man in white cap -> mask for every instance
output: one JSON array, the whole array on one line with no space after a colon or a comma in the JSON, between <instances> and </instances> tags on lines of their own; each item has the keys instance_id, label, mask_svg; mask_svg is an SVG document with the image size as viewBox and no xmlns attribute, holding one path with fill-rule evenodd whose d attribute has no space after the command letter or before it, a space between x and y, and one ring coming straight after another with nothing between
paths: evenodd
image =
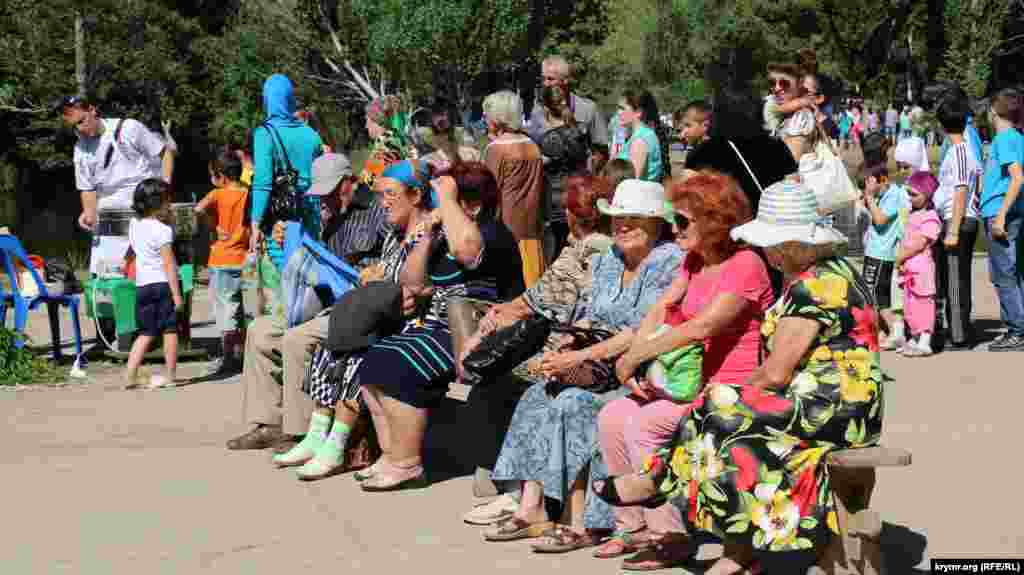
<instances>
[{"instance_id":1,"label":"man in white cap","mask_svg":"<svg viewBox=\"0 0 1024 575\"><path fill-rule=\"evenodd\" d=\"M230 450L274 448L281 453L291 447L296 437L306 431L313 407L311 400L301 389L306 367L317 344L325 339L328 333L329 315L327 310L309 321L288 329L276 322L272 316L263 316L255 319L248 327L242 379L243 387L243 412L246 423L253 425L250 431L227 442ZM312 163L312 184L307 194L321 196L322 239L332 253L361 270L379 260L389 228L384 210L374 193L358 183L353 176L349 159L341 154L325 153ZM284 232L275 228L275 234Z\"/></svg>"}]
</instances>

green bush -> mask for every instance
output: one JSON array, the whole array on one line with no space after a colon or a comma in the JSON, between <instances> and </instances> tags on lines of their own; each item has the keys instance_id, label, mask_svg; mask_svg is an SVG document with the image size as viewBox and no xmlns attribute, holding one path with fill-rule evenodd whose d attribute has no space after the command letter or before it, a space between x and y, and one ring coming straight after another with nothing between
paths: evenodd
<instances>
[{"instance_id":1,"label":"green bush","mask_svg":"<svg viewBox=\"0 0 1024 575\"><path fill-rule=\"evenodd\" d=\"M63 371L32 351L27 346L17 347L16 342L19 334L8 328L0 326L0 386L10 386L14 385L56 383L63 379Z\"/></svg>"}]
</instances>

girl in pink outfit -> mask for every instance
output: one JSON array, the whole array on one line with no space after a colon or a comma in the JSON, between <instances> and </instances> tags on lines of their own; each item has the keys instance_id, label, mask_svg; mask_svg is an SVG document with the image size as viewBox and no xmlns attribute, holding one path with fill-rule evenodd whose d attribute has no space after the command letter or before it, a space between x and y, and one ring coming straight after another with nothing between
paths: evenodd
<instances>
[{"instance_id":1,"label":"girl in pink outfit","mask_svg":"<svg viewBox=\"0 0 1024 575\"><path fill-rule=\"evenodd\" d=\"M941 233L941 222L937 213L932 206L931 199L938 186L936 178L930 172L916 172L906 182L910 189L911 211L904 232L896 262L899 274L899 282L904 292L904 317L911 336L901 351L903 355L911 357L925 356L933 354L930 344L935 322L936 266L930 250Z\"/></svg>"},{"instance_id":2,"label":"girl in pink outfit","mask_svg":"<svg viewBox=\"0 0 1024 575\"><path fill-rule=\"evenodd\" d=\"M758 364L761 350L760 325L773 300L770 281L764 261L751 250L743 248L730 238L731 229L752 219L751 205L734 181L726 176L699 174L676 186L671 193L674 206L676 242L688 252L677 279L648 313L633 338L629 349L616 364L616 373L632 392L629 396L608 403L599 414L598 426L603 459L611 475L640 471L647 456L670 440L680 421L689 412L690 404L669 400L637 372L643 363L690 343L705 342L702 382L742 384ZM636 507L615 507L616 533L594 553L596 557L609 558L644 550L623 564L626 570L647 570L674 567L685 561L690 554L679 511L671 503L652 510ZM664 324L670 327L662 336L650 337Z\"/></svg>"}]
</instances>

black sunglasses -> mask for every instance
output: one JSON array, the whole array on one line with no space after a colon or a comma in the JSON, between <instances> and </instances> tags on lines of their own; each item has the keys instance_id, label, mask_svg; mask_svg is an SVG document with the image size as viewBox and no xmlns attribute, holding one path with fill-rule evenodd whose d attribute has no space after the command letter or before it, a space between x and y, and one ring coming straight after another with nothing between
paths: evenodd
<instances>
[{"instance_id":1,"label":"black sunglasses","mask_svg":"<svg viewBox=\"0 0 1024 575\"><path fill-rule=\"evenodd\" d=\"M677 236L681 233L687 230L691 223L690 219L686 216L679 212L675 212L674 217L674 225L677 230Z\"/></svg>"}]
</instances>

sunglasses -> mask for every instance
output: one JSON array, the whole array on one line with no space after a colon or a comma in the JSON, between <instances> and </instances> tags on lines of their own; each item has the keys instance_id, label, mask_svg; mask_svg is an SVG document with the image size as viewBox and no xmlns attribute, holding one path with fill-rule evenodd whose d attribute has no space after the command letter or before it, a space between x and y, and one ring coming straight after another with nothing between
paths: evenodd
<instances>
[{"instance_id":1,"label":"sunglasses","mask_svg":"<svg viewBox=\"0 0 1024 575\"><path fill-rule=\"evenodd\" d=\"M679 212L675 212L674 217L674 226L676 230L676 235L677 237L687 230L691 223L690 219L686 216Z\"/></svg>"},{"instance_id":2,"label":"sunglasses","mask_svg":"<svg viewBox=\"0 0 1024 575\"><path fill-rule=\"evenodd\" d=\"M778 88L784 91L789 91L793 84L791 80L787 78L777 77L779 78L770 78L769 82L772 88Z\"/></svg>"}]
</instances>

